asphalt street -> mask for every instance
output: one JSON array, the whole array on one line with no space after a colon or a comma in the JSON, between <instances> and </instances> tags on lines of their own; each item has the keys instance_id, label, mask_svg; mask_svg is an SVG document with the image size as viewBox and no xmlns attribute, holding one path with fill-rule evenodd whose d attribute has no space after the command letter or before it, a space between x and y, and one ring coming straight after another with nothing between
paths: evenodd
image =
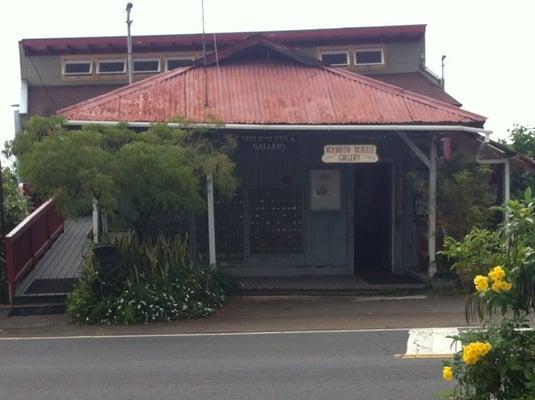
<instances>
[{"instance_id":1,"label":"asphalt street","mask_svg":"<svg viewBox=\"0 0 535 400\"><path fill-rule=\"evenodd\" d=\"M376 330L378 331L247 334L201 335L178 335L143 337L57 338L27 339L5 338L0 340L0 399L197 399L240 400L244 399L415 400L434 399L436 395L453 386L441 380L441 359L403 359L395 356L407 352L408 330Z\"/></svg>"}]
</instances>

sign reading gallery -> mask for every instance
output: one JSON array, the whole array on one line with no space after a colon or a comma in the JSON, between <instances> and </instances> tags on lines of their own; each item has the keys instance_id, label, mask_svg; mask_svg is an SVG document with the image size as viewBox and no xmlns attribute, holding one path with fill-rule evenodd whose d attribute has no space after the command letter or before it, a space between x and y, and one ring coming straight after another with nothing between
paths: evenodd
<instances>
[{"instance_id":1,"label":"sign reading gallery","mask_svg":"<svg viewBox=\"0 0 535 400\"><path fill-rule=\"evenodd\" d=\"M241 135L237 137L238 143L252 151L257 152L284 152L296 149L296 139L295 135Z\"/></svg>"},{"instance_id":2,"label":"sign reading gallery","mask_svg":"<svg viewBox=\"0 0 535 400\"><path fill-rule=\"evenodd\" d=\"M346 144L338 144L334 145L324 145L324 153L321 160L325 163L376 163L379 159L377 152L377 146L370 144L360 144L356 145Z\"/></svg>"}]
</instances>

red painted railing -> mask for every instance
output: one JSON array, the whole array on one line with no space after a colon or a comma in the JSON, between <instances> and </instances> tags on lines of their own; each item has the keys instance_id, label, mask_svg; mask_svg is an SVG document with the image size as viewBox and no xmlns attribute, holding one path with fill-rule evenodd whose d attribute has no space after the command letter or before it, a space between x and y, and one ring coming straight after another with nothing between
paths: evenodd
<instances>
[{"instance_id":1,"label":"red painted railing","mask_svg":"<svg viewBox=\"0 0 535 400\"><path fill-rule=\"evenodd\" d=\"M64 227L64 219L60 217L55 208L52 198L41 205L10 232L5 237L4 242L7 265L8 291L8 300L12 302L16 284L22 280L25 276L37 263L40 258L63 231Z\"/></svg>"}]
</instances>

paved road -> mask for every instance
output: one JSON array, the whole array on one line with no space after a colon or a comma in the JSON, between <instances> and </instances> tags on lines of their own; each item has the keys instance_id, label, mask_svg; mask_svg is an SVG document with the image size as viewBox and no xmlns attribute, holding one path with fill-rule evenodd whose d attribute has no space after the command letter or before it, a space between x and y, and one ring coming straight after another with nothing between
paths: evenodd
<instances>
[{"instance_id":1,"label":"paved road","mask_svg":"<svg viewBox=\"0 0 535 400\"><path fill-rule=\"evenodd\" d=\"M441 381L441 361L436 359L399 359L393 355L406 353L408 334L406 330L330 333L241 334L231 335L48 339L0 340L0 399L22 399L197 399L240 400L244 399L369 400L422 400L433 399L436 393L448 389L451 385Z\"/></svg>"}]
</instances>

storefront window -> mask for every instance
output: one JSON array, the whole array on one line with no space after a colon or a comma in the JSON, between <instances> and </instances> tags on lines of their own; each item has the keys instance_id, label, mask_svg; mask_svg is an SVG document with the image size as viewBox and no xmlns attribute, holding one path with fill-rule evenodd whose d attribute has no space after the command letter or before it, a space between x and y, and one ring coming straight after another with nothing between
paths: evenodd
<instances>
[{"instance_id":1,"label":"storefront window","mask_svg":"<svg viewBox=\"0 0 535 400\"><path fill-rule=\"evenodd\" d=\"M248 212L249 222L250 253L254 255L282 254L303 253L303 188L282 186L265 188L250 188L248 195L249 208Z\"/></svg>"}]
</instances>

